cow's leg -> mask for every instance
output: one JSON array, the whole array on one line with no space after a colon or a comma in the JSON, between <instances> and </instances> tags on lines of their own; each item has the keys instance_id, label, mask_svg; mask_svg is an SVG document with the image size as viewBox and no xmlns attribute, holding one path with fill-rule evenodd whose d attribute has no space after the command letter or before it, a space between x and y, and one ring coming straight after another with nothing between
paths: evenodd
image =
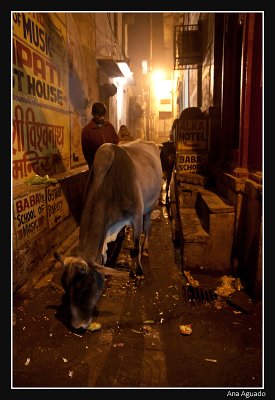
<instances>
[{"instance_id":1,"label":"cow's leg","mask_svg":"<svg viewBox=\"0 0 275 400\"><path fill-rule=\"evenodd\" d=\"M135 218L133 225L133 231L134 247L130 252L131 257L133 260L133 264L135 267L135 272L136 284L139 285L140 281L140 279L143 279L144 275L144 274L141 262L141 236L143 229L143 218L141 215L140 218Z\"/></svg>"},{"instance_id":2,"label":"cow's leg","mask_svg":"<svg viewBox=\"0 0 275 400\"><path fill-rule=\"evenodd\" d=\"M149 231L151 223L151 218L150 220L151 215L151 211L144 215L143 229L144 237L142 244L142 255L148 257L148 243Z\"/></svg>"},{"instance_id":3,"label":"cow's leg","mask_svg":"<svg viewBox=\"0 0 275 400\"><path fill-rule=\"evenodd\" d=\"M136 238L134 241L134 246L133 253L135 260L136 271L135 271L137 276L143 276L144 274L141 262L141 242L140 238Z\"/></svg>"},{"instance_id":4,"label":"cow's leg","mask_svg":"<svg viewBox=\"0 0 275 400\"><path fill-rule=\"evenodd\" d=\"M168 173L167 177L166 186L166 197L165 202L166 200L166 205L170 204L169 203L169 191L170 181L170 177Z\"/></svg>"},{"instance_id":5,"label":"cow's leg","mask_svg":"<svg viewBox=\"0 0 275 400\"><path fill-rule=\"evenodd\" d=\"M170 168L167 174L166 189L166 205L170 204L169 203L169 194L170 186L172 175L172 171Z\"/></svg>"},{"instance_id":6,"label":"cow's leg","mask_svg":"<svg viewBox=\"0 0 275 400\"><path fill-rule=\"evenodd\" d=\"M121 229L121 230L118 234L116 240L108 243L107 256L106 266L115 266L116 262L120 252L121 252L122 244L125 237L125 227Z\"/></svg>"}]
</instances>

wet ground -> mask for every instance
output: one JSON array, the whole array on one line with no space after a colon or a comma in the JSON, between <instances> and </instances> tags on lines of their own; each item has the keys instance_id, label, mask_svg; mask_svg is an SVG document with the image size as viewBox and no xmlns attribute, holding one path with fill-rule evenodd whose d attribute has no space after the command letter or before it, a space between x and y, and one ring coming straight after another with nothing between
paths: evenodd
<instances>
[{"instance_id":1,"label":"wet ground","mask_svg":"<svg viewBox=\"0 0 275 400\"><path fill-rule=\"evenodd\" d=\"M249 304L248 308L237 307L228 302L226 298L212 295L219 281L219 277L211 277L206 274L198 274L193 278L199 281L201 291L191 291L181 267L179 251L172 243L171 224L165 207L158 206L153 215L149 244L149 258L143 258L145 280L139 288L129 277L129 269L124 264L125 276L108 278L105 283L105 291L98 304L98 309L94 319L101 324L101 330L79 334L72 331L67 322L67 318L61 305L63 290L59 283L62 270L60 263L53 263L53 255L48 255L54 267L28 293L14 298L12 387L17 388L221 388L263 388L262 353L262 321L261 304ZM75 238L64 244L62 252L67 255L78 236L76 231ZM127 259L127 245L124 241L124 249L118 260ZM189 324L189 334L182 334L179 328Z\"/></svg>"}]
</instances>

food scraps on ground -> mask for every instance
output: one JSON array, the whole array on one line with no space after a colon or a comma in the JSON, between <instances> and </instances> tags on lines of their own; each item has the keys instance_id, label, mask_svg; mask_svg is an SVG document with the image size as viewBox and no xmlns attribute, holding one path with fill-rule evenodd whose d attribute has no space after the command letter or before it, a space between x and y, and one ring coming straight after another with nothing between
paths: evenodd
<instances>
[{"instance_id":1,"label":"food scraps on ground","mask_svg":"<svg viewBox=\"0 0 275 400\"><path fill-rule=\"evenodd\" d=\"M114 342L113 347L123 347L124 345L124 343L115 343Z\"/></svg>"},{"instance_id":2,"label":"food scraps on ground","mask_svg":"<svg viewBox=\"0 0 275 400\"><path fill-rule=\"evenodd\" d=\"M102 325L100 323L96 322L92 322L88 327L87 330L92 331L96 331L101 329Z\"/></svg>"},{"instance_id":3,"label":"food scraps on ground","mask_svg":"<svg viewBox=\"0 0 275 400\"><path fill-rule=\"evenodd\" d=\"M181 334L186 335L188 335L192 333L192 329L191 324L187 324L189 325L181 325L179 326Z\"/></svg>"},{"instance_id":4,"label":"food scraps on ground","mask_svg":"<svg viewBox=\"0 0 275 400\"><path fill-rule=\"evenodd\" d=\"M98 322L91 322L87 329L89 330L87 331L99 331L100 328L101 330L101 324Z\"/></svg>"}]
</instances>

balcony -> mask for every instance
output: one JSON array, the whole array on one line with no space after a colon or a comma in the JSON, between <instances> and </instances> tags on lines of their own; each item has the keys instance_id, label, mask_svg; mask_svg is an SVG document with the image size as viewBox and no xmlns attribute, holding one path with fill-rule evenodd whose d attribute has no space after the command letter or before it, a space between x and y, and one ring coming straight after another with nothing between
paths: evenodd
<instances>
[{"instance_id":1,"label":"balcony","mask_svg":"<svg viewBox=\"0 0 275 400\"><path fill-rule=\"evenodd\" d=\"M197 25L182 25L174 27L174 70L195 69L202 64L202 25L200 21Z\"/></svg>"}]
</instances>

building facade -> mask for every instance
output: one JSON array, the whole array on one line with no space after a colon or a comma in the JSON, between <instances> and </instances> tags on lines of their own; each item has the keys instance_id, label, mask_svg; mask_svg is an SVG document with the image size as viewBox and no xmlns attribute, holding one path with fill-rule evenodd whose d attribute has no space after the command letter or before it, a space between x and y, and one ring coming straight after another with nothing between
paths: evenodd
<instances>
[{"instance_id":1,"label":"building facade","mask_svg":"<svg viewBox=\"0 0 275 400\"><path fill-rule=\"evenodd\" d=\"M198 107L209 121L209 138L208 171L212 177L214 189L235 206L234 234L231 258L232 273L240 276L246 283L249 293L256 298L260 298L262 285L262 217L263 167L262 163L263 147L262 95L263 89L263 13L252 13L197 13L175 14L174 19L174 67L176 74L176 106L178 118L184 109L191 107Z\"/></svg>"},{"instance_id":2,"label":"building facade","mask_svg":"<svg viewBox=\"0 0 275 400\"><path fill-rule=\"evenodd\" d=\"M91 118L91 107L94 102L103 101L107 107L107 117L118 131L120 124L129 124L128 106L132 82L127 46L128 25L131 21L121 13L37 13L13 12L11 17L12 31L12 174L13 200L13 281L15 290L28 280L29 273L36 268L39 260L47 254L52 247L56 247L78 224L82 198L87 172L87 167L81 150L81 132L83 127ZM41 178L57 179L57 183L45 183L32 180L36 174ZM128 65L128 73L122 68Z\"/></svg>"}]
</instances>

